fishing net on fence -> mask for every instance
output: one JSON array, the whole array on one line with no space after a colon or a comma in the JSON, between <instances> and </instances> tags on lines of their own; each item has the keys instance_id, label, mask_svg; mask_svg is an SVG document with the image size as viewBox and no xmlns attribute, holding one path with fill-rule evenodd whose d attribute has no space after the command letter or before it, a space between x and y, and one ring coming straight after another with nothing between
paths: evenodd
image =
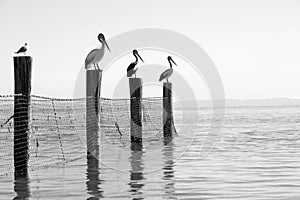
<instances>
[{"instance_id":1,"label":"fishing net on fence","mask_svg":"<svg viewBox=\"0 0 300 200\"><path fill-rule=\"evenodd\" d=\"M28 132L29 142L28 146L29 152L29 160L28 164L29 170L33 170L45 167L49 167L76 161L86 157L87 148L86 147L86 130L93 131L93 126L89 127L89 120L93 124L96 119L100 122L100 139L119 148L130 149L130 99L113 99L101 98L100 101L99 115L94 118L86 119L86 113L96 108L93 106L86 106L87 99L61 99L41 97L32 95L30 98L30 117L22 119L24 123L29 119L29 127L22 131L22 126L17 129L23 133ZM0 175L10 175L14 170L14 132L15 128L14 119L16 120L14 113L14 102L16 95L0 96L0 156L1 160L0 165ZM163 98L143 98L142 103L143 144L146 148L154 142L163 139L163 123L162 119L163 113ZM20 108L16 110L17 116L25 117L22 115L26 110L26 102L19 96L17 103ZM25 150L27 144L21 141L18 148L21 152ZM27 134L22 138L26 140ZM175 132L175 127L173 126Z\"/></svg>"}]
</instances>

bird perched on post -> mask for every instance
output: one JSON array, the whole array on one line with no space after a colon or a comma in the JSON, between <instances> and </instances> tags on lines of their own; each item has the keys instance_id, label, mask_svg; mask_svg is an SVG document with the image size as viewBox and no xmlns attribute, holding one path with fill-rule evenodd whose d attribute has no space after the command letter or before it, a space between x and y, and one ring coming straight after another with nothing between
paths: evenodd
<instances>
[{"instance_id":1,"label":"bird perched on post","mask_svg":"<svg viewBox=\"0 0 300 200\"><path fill-rule=\"evenodd\" d=\"M141 61L144 62L140 55L139 55L137 50L135 49L134 48L133 53L134 57L136 58L135 62L132 63L128 66L127 71L127 77L131 77L134 73L136 78L136 74L137 68L134 67L136 66L138 62L138 58L140 58Z\"/></svg>"},{"instance_id":2,"label":"bird perched on post","mask_svg":"<svg viewBox=\"0 0 300 200\"><path fill-rule=\"evenodd\" d=\"M25 43L25 45L20 48L16 53L15 51L15 54L24 53L25 56L27 49L27 43Z\"/></svg>"},{"instance_id":3,"label":"bird perched on post","mask_svg":"<svg viewBox=\"0 0 300 200\"><path fill-rule=\"evenodd\" d=\"M163 81L161 80L166 79L168 83L168 79L172 74L173 73L172 62L177 66L177 65L171 57L172 56L168 56L168 58L167 58L170 65L170 69L168 69L162 73L159 79L159 81Z\"/></svg>"},{"instance_id":4,"label":"bird perched on post","mask_svg":"<svg viewBox=\"0 0 300 200\"><path fill-rule=\"evenodd\" d=\"M92 63L96 70L100 70L98 64L102 59L104 55L105 51L105 45L110 52L110 49L107 43L103 34L101 32L98 36L98 39L102 45L101 48L93 49L87 56L85 60L85 69L89 69L91 67Z\"/></svg>"}]
</instances>

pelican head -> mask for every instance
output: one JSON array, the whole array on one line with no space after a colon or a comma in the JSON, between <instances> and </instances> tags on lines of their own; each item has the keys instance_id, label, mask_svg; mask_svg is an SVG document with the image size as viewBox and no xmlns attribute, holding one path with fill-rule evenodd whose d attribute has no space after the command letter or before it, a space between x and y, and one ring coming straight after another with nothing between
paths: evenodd
<instances>
[{"instance_id":1,"label":"pelican head","mask_svg":"<svg viewBox=\"0 0 300 200\"><path fill-rule=\"evenodd\" d=\"M172 67L172 63L170 62L173 62L177 67L177 65L174 60L173 60L171 56L167 56L169 57L167 58L170 64L171 69Z\"/></svg>"},{"instance_id":2,"label":"pelican head","mask_svg":"<svg viewBox=\"0 0 300 200\"><path fill-rule=\"evenodd\" d=\"M103 46L105 44L108 50L110 51L110 49L105 39L105 37L101 32L98 36L98 40L102 43Z\"/></svg>"},{"instance_id":3,"label":"pelican head","mask_svg":"<svg viewBox=\"0 0 300 200\"><path fill-rule=\"evenodd\" d=\"M142 62L145 62L143 60L136 49L133 50L133 54L137 59L137 55L139 57Z\"/></svg>"}]
</instances>

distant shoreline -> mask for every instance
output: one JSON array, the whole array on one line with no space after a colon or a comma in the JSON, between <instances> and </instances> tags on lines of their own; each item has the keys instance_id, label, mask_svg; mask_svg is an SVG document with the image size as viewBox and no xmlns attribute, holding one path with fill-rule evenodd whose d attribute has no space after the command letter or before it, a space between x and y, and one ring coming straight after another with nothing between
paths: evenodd
<instances>
[{"instance_id":1,"label":"distant shoreline","mask_svg":"<svg viewBox=\"0 0 300 200\"><path fill-rule=\"evenodd\" d=\"M267 99L247 99L243 100L237 99L225 99L225 107L228 108L250 107L300 107L300 99L284 98L269 98ZM200 108L208 108L212 107L212 101L210 100L200 100L196 101L192 101L174 102L174 107L192 108L192 107L196 108L195 107L196 102Z\"/></svg>"}]
</instances>

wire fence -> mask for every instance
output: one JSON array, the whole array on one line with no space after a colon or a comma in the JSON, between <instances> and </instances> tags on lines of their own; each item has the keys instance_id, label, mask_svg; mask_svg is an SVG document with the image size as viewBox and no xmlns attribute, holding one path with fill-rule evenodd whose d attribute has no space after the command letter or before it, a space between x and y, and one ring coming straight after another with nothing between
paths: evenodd
<instances>
[{"instance_id":1,"label":"wire fence","mask_svg":"<svg viewBox=\"0 0 300 200\"><path fill-rule=\"evenodd\" d=\"M40 168L55 166L78 160L86 156L87 151L86 144L86 131L97 131L92 124L100 122L100 142L105 137L105 141L117 147L125 150L130 148L130 99L116 99L100 98L99 103L99 115L86 119L86 113L95 109L94 105L85 103L89 100L96 101L92 98L70 99L62 99L45 97L33 95L30 96L29 111L30 117L26 118L24 114L26 112L27 101L23 100L29 97L20 98L20 95L1 95L0 99L0 156L1 160L0 165L0 175L10 175L14 170L14 134L16 129L30 140L24 139L25 143L20 142L20 151L26 151L26 141L29 141L28 148L29 163L28 164L29 170L34 170ZM151 145L155 141L163 139L163 98L158 98L143 98L142 102L143 146ZM16 127L15 121L19 115L25 119L19 119L25 124L29 124L29 128ZM16 104L18 105L18 109L16 110ZM174 132L176 132L174 125Z\"/></svg>"}]
</instances>

